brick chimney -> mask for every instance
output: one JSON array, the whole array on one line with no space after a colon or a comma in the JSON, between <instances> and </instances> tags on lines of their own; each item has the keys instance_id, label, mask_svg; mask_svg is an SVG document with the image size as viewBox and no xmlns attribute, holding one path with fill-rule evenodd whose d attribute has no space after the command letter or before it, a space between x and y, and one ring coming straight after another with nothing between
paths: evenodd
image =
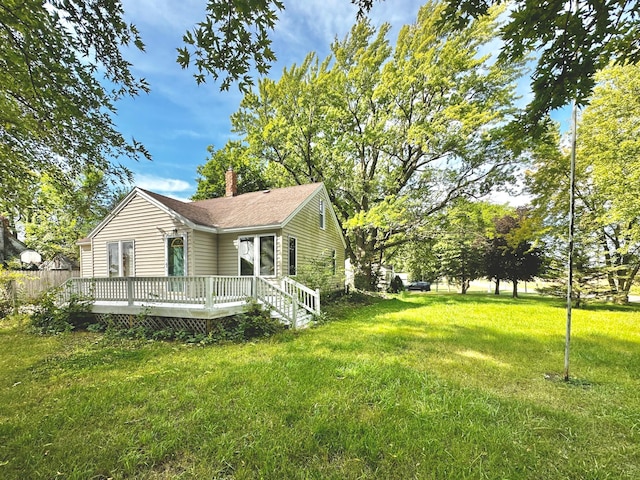
<instances>
[{"instance_id":1,"label":"brick chimney","mask_svg":"<svg viewBox=\"0 0 640 480\"><path fill-rule=\"evenodd\" d=\"M229 167L225 174L226 187L226 191L225 196L228 197L232 197L237 195L237 175L233 168Z\"/></svg>"}]
</instances>

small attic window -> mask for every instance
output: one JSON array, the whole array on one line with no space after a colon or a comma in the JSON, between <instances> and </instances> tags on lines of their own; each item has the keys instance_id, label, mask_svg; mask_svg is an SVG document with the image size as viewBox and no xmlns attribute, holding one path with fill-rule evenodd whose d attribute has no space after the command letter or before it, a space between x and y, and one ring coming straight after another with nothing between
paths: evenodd
<instances>
[{"instance_id":1,"label":"small attic window","mask_svg":"<svg viewBox=\"0 0 640 480\"><path fill-rule=\"evenodd\" d=\"M319 224L320 228L324 230L326 226L325 223L325 204L324 200L321 199L319 205Z\"/></svg>"}]
</instances>

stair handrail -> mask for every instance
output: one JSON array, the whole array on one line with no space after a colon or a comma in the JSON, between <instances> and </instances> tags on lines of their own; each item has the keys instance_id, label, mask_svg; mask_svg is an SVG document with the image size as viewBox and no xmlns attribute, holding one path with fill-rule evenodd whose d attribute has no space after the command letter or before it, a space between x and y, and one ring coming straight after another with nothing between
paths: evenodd
<instances>
[{"instance_id":1,"label":"stair handrail","mask_svg":"<svg viewBox=\"0 0 640 480\"><path fill-rule=\"evenodd\" d=\"M286 276L281 279L282 289L297 300L299 305L313 315L321 314L320 305L320 293L319 289L314 290Z\"/></svg>"},{"instance_id":2,"label":"stair handrail","mask_svg":"<svg viewBox=\"0 0 640 480\"><path fill-rule=\"evenodd\" d=\"M291 295L281 288L258 276L254 277L256 281L256 286L255 295L257 300L261 301L290 322L292 328L296 328L297 324L297 313L299 302ZM289 302L291 306L291 314L288 307L286 307L285 302ZM274 298L269 298L269 293ZM262 293L266 290L268 294ZM277 300L282 300L281 302Z\"/></svg>"}]
</instances>

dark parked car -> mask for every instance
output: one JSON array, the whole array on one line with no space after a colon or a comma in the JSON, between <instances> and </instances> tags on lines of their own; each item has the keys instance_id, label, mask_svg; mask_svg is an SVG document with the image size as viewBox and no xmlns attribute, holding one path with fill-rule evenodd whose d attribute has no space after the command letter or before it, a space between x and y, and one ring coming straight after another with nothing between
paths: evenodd
<instances>
[{"instance_id":1,"label":"dark parked car","mask_svg":"<svg viewBox=\"0 0 640 480\"><path fill-rule=\"evenodd\" d=\"M425 291L429 291L431 290L429 282L421 281L417 281L415 282L408 283L407 290Z\"/></svg>"}]
</instances>

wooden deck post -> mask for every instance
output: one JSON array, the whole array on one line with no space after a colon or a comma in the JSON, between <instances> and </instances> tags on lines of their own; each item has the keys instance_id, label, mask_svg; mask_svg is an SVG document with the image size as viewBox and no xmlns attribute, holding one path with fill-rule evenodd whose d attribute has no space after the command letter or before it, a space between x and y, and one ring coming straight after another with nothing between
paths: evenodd
<instances>
[{"instance_id":1,"label":"wooden deck post","mask_svg":"<svg viewBox=\"0 0 640 480\"><path fill-rule=\"evenodd\" d=\"M205 309L210 312L213 308L214 302L213 303L214 287L214 279L211 275L206 279L205 288ZM206 327L209 328L209 326Z\"/></svg>"},{"instance_id":2,"label":"wooden deck post","mask_svg":"<svg viewBox=\"0 0 640 480\"><path fill-rule=\"evenodd\" d=\"M292 302L292 314L291 325L293 329L296 329L297 327L298 303L296 299L294 298Z\"/></svg>"},{"instance_id":3,"label":"wooden deck post","mask_svg":"<svg viewBox=\"0 0 640 480\"><path fill-rule=\"evenodd\" d=\"M128 305L133 305L133 284L132 277L127 277L127 295Z\"/></svg>"}]
</instances>

